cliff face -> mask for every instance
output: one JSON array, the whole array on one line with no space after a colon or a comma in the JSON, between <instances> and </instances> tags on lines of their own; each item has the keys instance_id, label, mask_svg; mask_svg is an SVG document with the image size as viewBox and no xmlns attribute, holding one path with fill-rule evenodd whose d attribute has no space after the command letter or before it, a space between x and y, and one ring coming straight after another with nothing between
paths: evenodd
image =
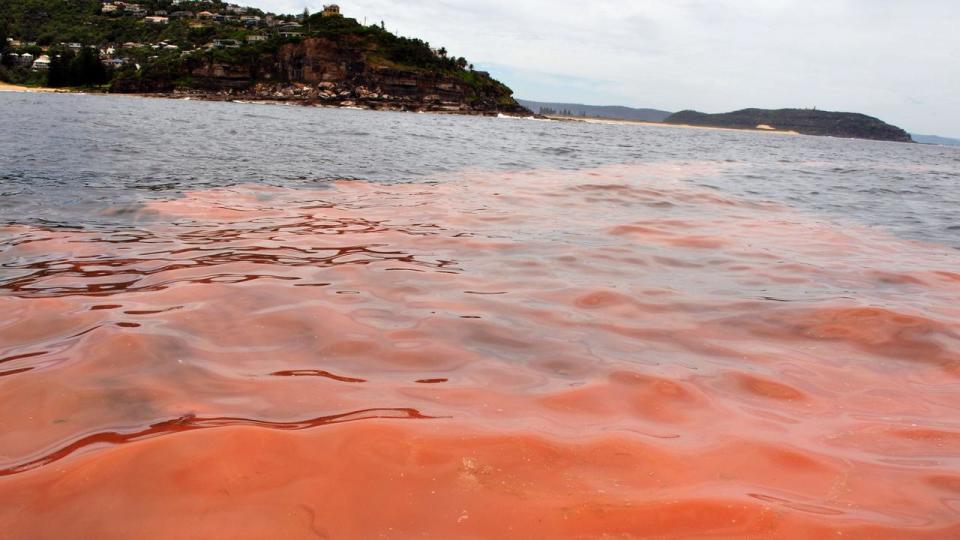
<instances>
[{"instance_id":1,"label":"cliff face","mask_svg":"<svg viewBox=\"0 0 960 540\"><path fill-rule=\"evenodd\" d=\"M113 92L172 92L238 99L300 101L306 104L323 104L397 110L458 112L471 114L530 113L513 99L511 90L485 73L473 71L453 72L401 67L378 58L376 50L359 42L314 37L283 45L273 52L236 60L210 58L188 59L168 73L157 76L149 72L140 73L140 77L114 81Z\"/></svg>"},{"instance_id":2,"label":"cliff face","mask_svg":"<svg viewBox=\"0 0 960 540\"><path fill-rule=\"evenodd\" d=\"M886 123L876 118L857 113L835 112L800 109L767 110L763 109L746 109L729 113L709 114L693 111L681 111L670 116L663 122L677 124L744 129L754 129L762 125L781 130L795 131L802 134L903 142L913 142L909 134L901 128Z\"/></svg>"}]
</instances>

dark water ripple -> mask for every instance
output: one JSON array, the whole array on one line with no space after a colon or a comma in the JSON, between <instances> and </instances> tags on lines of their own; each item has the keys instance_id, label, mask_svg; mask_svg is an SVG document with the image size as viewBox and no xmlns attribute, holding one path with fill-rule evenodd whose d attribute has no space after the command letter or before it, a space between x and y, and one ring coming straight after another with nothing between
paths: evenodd
<instances>
[{"instance_id":1,"label":"dark water ripple","mask_svg":"<svg viewBox=\"0 0 960 540\"><path fill-rule=\"evenodd\" d=\"M0 477L23 473L58 461L92 446L117 445L158 437L166 434L233 426L250 426L285 431L298 431L328 425L372 419L432 419L413 409L367 409L305 420L288 422L268 421L256 419L220 417L214 418L201 418L190 415L155 423L147 428L132 432L110 431L100 431L80 438L49 453L30 461L0 468Z\"/></svg>"}]
</instances>

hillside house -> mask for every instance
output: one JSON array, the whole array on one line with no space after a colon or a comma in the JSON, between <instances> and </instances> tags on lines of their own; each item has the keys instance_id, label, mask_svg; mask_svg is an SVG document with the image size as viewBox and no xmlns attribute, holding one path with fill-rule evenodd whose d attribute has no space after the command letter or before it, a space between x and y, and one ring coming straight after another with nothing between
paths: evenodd
<instances>
[{"instance_id":1,"label":"hillside house","mask_svg":"<svg viewBox=\"0 0 960 540\"><path fill-rule=\"evenodd\" d=\"M124 4L124 14L130 15L139 18L145 17L148 13L146 9L137 4Z\"/></svg>"},{"instance_id":2,"label":"hillside house","mask_svg":"<svg viewBox=\"0 0 960 540\"><path fill-rule=\"evenodd\" d=\"M144 21L149 24L169 24L169 18L164 16L149 16L144 18Z\"/></svg>"},{"instance_id":3,"label":"hillside house","mask_svg":"<svg viewBox=\"0 0 960 540\"><path fill-rule=\"evenodd\" d=\"M33 70L38 71L45 71L49 69L51 61L49 55L42 55L33 62Z\"/></svg>"},{"instance_id":4,"label":"hillside house","mask_svg":"<svg viewBox=\"0 0 960 540\"><path fill-rule=\"evenodd\" d=\"M341 16L340 7L336 4L331 4L329 5L324 5L323 7L322 16L326 17L335 16Z\"/></svg>"}]
</instances>

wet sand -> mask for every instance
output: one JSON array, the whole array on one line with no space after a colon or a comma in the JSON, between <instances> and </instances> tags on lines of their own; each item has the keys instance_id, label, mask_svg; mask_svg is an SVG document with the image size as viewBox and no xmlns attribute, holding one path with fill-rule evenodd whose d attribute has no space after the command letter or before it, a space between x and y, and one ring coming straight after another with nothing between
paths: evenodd
<instances>
[{"instance_id":1,"label":"wet sand","mask_svg":"<svg viewBox=\"0 0 960 540\"><path fill-rule=\"evenodd\" d=\"M960 277L957 251L895 239L876 230L845 228L783 206L739 199L687 183L717 166L689 163L607 168L577 172L474 173L440 184L381 185L350 180L306 190L248 185L199 191L129 210L131 228L105 232L7 225L0 233L0 356L0 531L12 538L410 538L815 538L942 539L960 536Z\"/></svg>"}]
</instances>

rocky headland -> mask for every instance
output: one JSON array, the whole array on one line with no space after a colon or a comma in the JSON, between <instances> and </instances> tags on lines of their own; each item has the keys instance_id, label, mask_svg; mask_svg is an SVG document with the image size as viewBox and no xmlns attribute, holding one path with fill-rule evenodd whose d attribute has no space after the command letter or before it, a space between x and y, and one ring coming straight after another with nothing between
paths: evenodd
<instances>
[{"instance_id":1,"label":"rocky headland","mask_svg":"<svg viewBox=\"0 0 960 540\"><path fill-rule=\"evenodd\" d=\"M281 45L275 50L263 51L241 62L210 55L198 55L177 64L173 70L146 71L115 79L110 88L112 92L188 96L203 99L220 99L294 102L306 105L320 105L391 110L442 112L468 114L532 114L514 100L510 89L484 72L471 70L437 70L398 65L385 61L351 40L337 40L321 37L312 37Z\"/></svg>"},{"instance_id":2,"label":"rocky headland","mask_svg":"<svg viewBox=\"0 0 960 540\"><path fill-rule=\"evenodd\" d=\"M35 87L43 86L118 93L219 100L249 100L376 109L494 115L499 114L532 115L514 99L512 90L466 60L417 38L399 36L387 30L385 23L366 24L341 14L338 6L330 5L321 13L292 15L274 14L217 0L142 0L136 4L96 0L10 0L0 3L0 81Z\"/></svg>"}]
</instances>

